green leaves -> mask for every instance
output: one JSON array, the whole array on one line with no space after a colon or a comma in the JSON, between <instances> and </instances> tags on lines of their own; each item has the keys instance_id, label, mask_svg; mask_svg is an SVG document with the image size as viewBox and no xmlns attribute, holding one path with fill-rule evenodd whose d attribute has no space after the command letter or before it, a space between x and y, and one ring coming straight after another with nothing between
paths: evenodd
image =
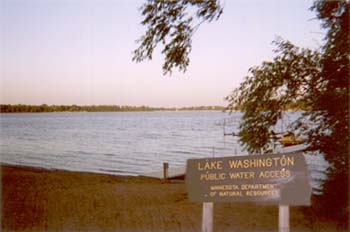
<instances>
[{"instance_id":1,"label":"green leaves","mask_svg":"<svg viewBox=\"0 0 350 232\"><path fill-rule=\"evenodd\" d=\"M271 135L271 127L276 123L276 119L278 112L290 106L299 102L304 102L307 106L313 100L309 92L314 80L320 72L319 61L320 63L320 54L316 51L312 51L308 49L302 49L285 40L279 38L273 42L276 46L275 52L276 56L272 61L264 62L259 66L254 67L249 70L250 75L246 77L243 83L226 98L229 102L228 109L232 110L237 109L243 111L243 121L240 127L240 143L251 153L265 153L270 151L276 139Z\"/></svg>"},{"instance_id":2,"label":"green leaves","mask_svg":"<svg viewBox=\"0 0 350 232\"><path fill-rule=\"evenodd\" d=\"M328 179L324 185L324 194L330 204L323 204L328 212L332 207L332 216L347 220L349 213L348 203L349 173L349 137L350 133L349 122L349 75L350 71L349 40L349 19L350 3L344 0L334 1L315 1L311 9L316 11L318 19L322 20L322 25L327 31L324 46L318 51L295 47L292 43L279 38L273 43L277 46L274 51L276 55L272 61L264 62L259 66L249 69L250 75L227 97L229 110L243 110L243 116L239 134L241 144L251 153L266 153L273 147L274 138L270 130L275 121L276 113L292 105L296 105L304 110L302 116L297 120L289 125L291 129L296 130L307 138L308 149L321 152L330 164ZM334 195L335 188L342 189L338 193Z\"/></svg>"},{"instance_id":3,"label":"green leaves","mask_svg":"<svg viewBox=\"0 0 350 232\"><path fill-rule=\"evenodd\" d=\"M140 9L140 10L145 19L140 23L147 27L145 34L138 40L139 46L133 53L133 61L138 62L145 60L151 60L155 49L159 44L163 47L161 52L165 57L164 62L162 66L164 75L171 73L174 68L178 68L179 71L185 72L190 62L189 55L192 48L192 36L202 23L206 21L210 22L215 19L218 19L222 12L222 8L218 0L148 0ZM194 12L195 17L191 16L190 12Z\"/></svg>"}]
</instances>

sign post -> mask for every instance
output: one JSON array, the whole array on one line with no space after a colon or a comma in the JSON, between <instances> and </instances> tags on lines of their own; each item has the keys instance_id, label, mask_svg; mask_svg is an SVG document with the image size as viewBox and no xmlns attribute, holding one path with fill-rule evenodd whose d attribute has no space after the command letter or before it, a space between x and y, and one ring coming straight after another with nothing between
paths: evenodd
<instances>
[{"instance_id":1,"label":"sign post","mask_svg":"<svg viewBox=\"0 0 350 232\"><path fill-rule=\"evenodd\" d=\"M279 205L279 232L290 232L289 221L289 206L285 205Z\"/></svg>"},{"instance_id":2,"label":"sign post","mask_svg":"<svg viewBox=\"0 0 350 232\"><path fill-rule=\"evenodd\" d=\"M260 202L279 205L279 232L289 232L289 205L310 205L311 191L311 187L309 181L310 178L305 159L301 151L294 153L242 156L209 158L199 159L190 159L187 161L186 176L186 183L189 199L195 202L203 202L203 221L202 225L203 231L212 231L205 228L211 228L214 226L206 227L205 221L212 223L213 216L206 216L208 212L212 212L213 207L207 206L208 202Z\"/></svg>"},{"instance_id":3,"label":"sign post","mask_svg":"<svg viewBox=\"0 0 350 232\"><path fill-rule=\"evenodd\" d=\"M213 232L213 212L213 202L203 202L202 220L202 232Z\"/></svg>"}]
</instances>

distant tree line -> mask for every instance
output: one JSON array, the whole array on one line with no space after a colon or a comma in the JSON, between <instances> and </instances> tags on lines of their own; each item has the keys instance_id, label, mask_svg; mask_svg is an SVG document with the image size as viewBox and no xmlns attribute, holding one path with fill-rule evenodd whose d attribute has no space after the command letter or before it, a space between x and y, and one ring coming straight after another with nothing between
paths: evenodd
<instances>
[{"instance_id":1,"label":"distant tree line","mask_svg":"<svg viewBox=\"0 0 350 232\"><path fill-rule=\"evenodd\" d=\"M32 113L33 112L117 112L140 111L174 111L178 110L182 111L187 110L222 110L226 108L222 106L201 106L183 107L179 108L173 107L168 108L164 107L135 106L130 106L108 105L92 105L88 106L68 105L49 105L45 104L39 105L28 105L18 104L14 105L8 104L0 104L0 113L9 113L28 112Z\"/></svg>"}]
</instances>

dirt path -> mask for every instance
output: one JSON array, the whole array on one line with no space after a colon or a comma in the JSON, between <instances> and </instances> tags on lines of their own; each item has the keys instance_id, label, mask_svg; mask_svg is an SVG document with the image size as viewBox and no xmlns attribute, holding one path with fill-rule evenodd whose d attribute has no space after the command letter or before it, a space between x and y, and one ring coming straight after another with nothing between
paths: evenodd
<instances>
[{"instance_id":1,"label":"dirt path","mask_svg":"<svg viewBox=\"0 0 350 232\"><path fill-rule=\"evenodd\" d=\"M1 221L3 231L200 231L201 219L201 204L193 203L188 201L184 181L173 181L169 184L161 184L159 180L143 177L115 176L99 174L61 171L52 171L41 169L7 166L1 166L2 182L2 212ZM277 231L277 207L256 205L251 203L224 203L215 205L215 231L234 231L238 232L257 231ZM291 209L291 225L294 231L336 231L333 223L307 219L305 215L307 209L300 207Z\"/></svg>"}]
</instances>

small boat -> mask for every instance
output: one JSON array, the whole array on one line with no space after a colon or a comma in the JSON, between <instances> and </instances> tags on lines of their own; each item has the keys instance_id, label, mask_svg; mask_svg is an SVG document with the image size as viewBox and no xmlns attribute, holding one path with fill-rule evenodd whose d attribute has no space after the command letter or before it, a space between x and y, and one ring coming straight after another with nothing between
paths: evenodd
<instances>
[{"instance_id":1,"label":"small boat","mask_svg":"<svg viewBox=\"0 0 350 232\"><path fill-rule=\"evenodd\" d=\"M305 142L305 140L300 137L301 136L295 134L292 132L288 131L288 132L283 133L282 137L279 140L279 141L282 145L286 147L290 146L297 145L301 144Z\"/></svg>"}]
</instances>

